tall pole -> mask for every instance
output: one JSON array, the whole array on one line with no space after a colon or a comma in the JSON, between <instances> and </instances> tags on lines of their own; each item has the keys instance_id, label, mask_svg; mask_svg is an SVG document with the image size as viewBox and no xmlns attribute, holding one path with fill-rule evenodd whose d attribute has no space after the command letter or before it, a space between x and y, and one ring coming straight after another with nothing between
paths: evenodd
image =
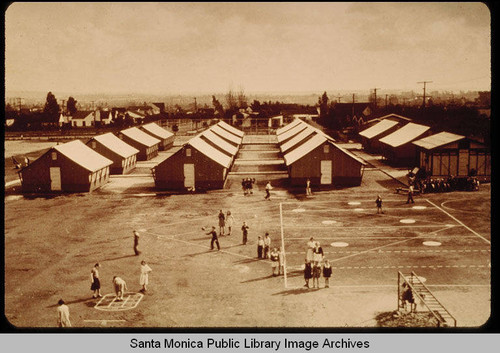
<instances>
[{"instance_id":1,"label":"tall pole","mask_svg":"<svg viewBox=\"0 0 500 353\"><path fill-rule=\"evenodd\" d=\"M281 240L282 248L281 246L283 258L283 265L284 281L284 285L286 289L287 287L287 271L286 254L284 244L284 238L283 221L282 208L282 204L280 201L280 218L281 236Z\"/></svg>"},{"instance_id":2,"label":"tall pole","mask_svg":"<svg viewBox=\"0 0 500 353\"><path fill-rule=\"evenodd\" d=\"M420 81L422 82L417 82L418 84L423 83L424 87L423 85L423 101L422 105L425 109L426 103L426 85L427 83L431 83L434 81Z\"/></svg>"},{"instance_id":3,"label":"tall pole","mask_svg":"<svg viewBox=\"0 0 500 353\"><path fill-rule=\"evenodd\" d=\"M373 88L374 92L374 100L375 108L377 108L377 90L381 89L379 88Z\"/></svg>"},{"instance_id":4,"label":"tall pole","mask_svg":"<svg viewBox=\"0 0 500 353\"><path fill-rule=\"evenodd\" d=\"M354 110L355 99L355 95L353 92L352 99L352 117L354 116L354 112L355 108Z\"/></svg>"},{"instance_id":5,"label":"tall pole","mask_svg":"<svg viewBox=\"0 0 500 353\"><path fill-rule=\"evenodd\" d=\"M388 94L386 94L385 97L385 107L387 110L388 100Z\"/></svg>"}]
</instances>

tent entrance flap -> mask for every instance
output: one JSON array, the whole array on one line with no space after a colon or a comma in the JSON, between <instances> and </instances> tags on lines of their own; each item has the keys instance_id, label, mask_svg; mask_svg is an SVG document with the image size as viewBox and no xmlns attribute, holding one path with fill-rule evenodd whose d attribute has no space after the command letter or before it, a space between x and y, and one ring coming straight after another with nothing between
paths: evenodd
<instances>
[{"instance_id":1,"label":"tent entrance flap","mask_svg":"<svg viewBox=\"0 0 500 353\"><path fill-rule=\"evenodd\" d=\"M53 191L61 191L61 177L60 168L58 167L50 167L50 171L51 189Z\"/></svg>"},{"instance_id":2,"label":"tent entrance flap","mask_svg":"<svg viewBox=\"0 0 500 353\"><path fill-rule=\"evenodd\" d=\"M321 163L321 174L320 183L323 184L331 184L332 182L332 161L330 160L322 160Z\"/></svg>"},{"instance_id":3,"label":"tent entrance flap","mask_svg":"<svg viewBox=\"0 0 500 353\"><path fill-rule=\"evenodd\" d=\"M189 188L194 188L195 186L195 179L194 164L184 164L184 187Z\"/></svg>"}]
</instances>

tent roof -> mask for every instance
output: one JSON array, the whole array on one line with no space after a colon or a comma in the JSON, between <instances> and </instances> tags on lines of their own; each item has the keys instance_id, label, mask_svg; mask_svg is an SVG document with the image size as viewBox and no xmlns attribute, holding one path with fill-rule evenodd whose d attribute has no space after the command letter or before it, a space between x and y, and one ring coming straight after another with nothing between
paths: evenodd
<instances>
[{"instance_id":1,"label":"tent roof","mask_svg":"<svg viewBox=\"0 0 500 353\"><path fill-rule=\"evenodd\" d=\"M437 134L436 134L411 142L414 144L425 149L430 150L440 146L446 145L453 142L463 139L465 136L455 134L446 132L442 132Z\"/></svg>"},{"instance_id":2,"label":"tent roof","mask_svg":"<svg viewBox=\"0 0 500 353\"><path fill-rule=\"evenodd\" d=\"M242 138L233 134L228 131L224 129L219 125L214 125L209 129L218 135L238 145L240 145L242 141Z\"/></svg>"},{"instance_id":3,"label":"tent roof","mask_svg":"<svg viewBox=\"0 0 500 353\"><path fill-rule=\"evenodd\" d=\"M316 130L308 126L306 128L296 135L291 139L285 143L281 145L281 151L284 153L295 146L301 143L311 135L317 133Z\"/></svg>"},{"instance_id":4,"label":"tent roof","mask_svg":"<svg viewBox=\"0 0 500 353\"><path fill-rule=\"evenodd\" d=\"M222 138L215 134L212 130L206 130L200 135L203 136L210 141L220 148L228 153L232 156L233 156L238 152L238 148L231 144L227 142Z\"/></svg>"},{"instance_id":5,"label":"tent roof","mask_svg":"<svg viewBox=\"0 0 500 353\"><path fill-rule=\"evenodd\" d=\"M161 141L157 139L142 131L135 127L131 127L133 128L126 129L121 131L124 135L148 147L154 146L155 144L159 144Z\"/></svg>"},{"instance_id":6,"label":"tent roof","mask_svg":"<svg viewBox=\"0 0 500 353\"><path fill-rule=\"evenodd\" d=\"M188 144L214 161L226 168L230 167L231 158L222 152L213 147L203 140L198 135L188 141Z\"/></svg>"},{"instance_id":7,"label":"tent roof","mask_svg":"<svg viewBox=\"0 0 500 353\"><path fill-rule=\"evenodd\" d=\"M79 140L75 140L64 144L54 146L53 148L68 158L81 166L89 171L94 172L112 164L114 162L96 152Z\"/></svg>"},{"instance_id":8,"label":"tent roof","mask_svg":"<svg viewBox=\"0 0 500 353\"><path fill-rule=\"evenodd\" d=\"M141 127L146 130L148 132L163 139L166 139L174 135L173 133L167 130L153 122L152 123L146 124Z\"/></svg>"},{"instance_id":9,"label":"tent roof","mask_svg":"<svg viewBox=\"0 0 500 353\"><path fill-rule=\"evenodd\" d=\"M232 133L237 136L241 137L241 139L244 135L243 131L237 129L221 120L216 124L222 127L222 128Z\"/></svg>"},{"instance_id":10,"label":"tent roof","mask_svg":"<svg viewBox=\"0 0 500 353\"><path fill-rule=\"evenodd\" d=\"M280 135L292 128L304 122L300 119L295 119L290 123L276 130L276 135Z\"/></svg>"},{"instance_id":11,"label":"tent roof","mask_svg":"<svg viewBox=\"0 0 500 353\"><path fill-rule=\"evenodd\" d=\"M119 138L110 132L105 134L92 137L97 141L106 147L120 156L126 158L138 153L140 151L129 145Z\"/></svg>"},{"instance_id":12,"label":"tent roof","mask_svg":"<svg viewBox=\"0 0 500 353\"><path fill-rule=\"evenodd\" d=\"M360 135L369 139L373 138L388 130L396 125L398 125L398 122L384 119L378 123L377 123L369 128L359 132L359 136Z\"/></svg>"},{"instance_id":13,"label":"tent roof","mask_svg":"<svg viewBox=\"0 0 500 353\"><path fill-rule=\"evenodd\" d=\"M428 130L430 129L430 127L418 124L413 123L409 123L392 133L379 140L379 141L384 143L393 147L398 147L412 141L417 138Z\"/></svg>"},{"instance_id":14,"label":"tent roof","mask_svg":"<svg viewBox=\"0 0 500 353\"><path fill-rule=\"evenodd\" d=\"M308 124L301 122L303 123L298 124L294 127L279 135L277 135L277 140L280 145L284 140L291 138L300 132L308 127Z\"/></svg>"}]
</instances>

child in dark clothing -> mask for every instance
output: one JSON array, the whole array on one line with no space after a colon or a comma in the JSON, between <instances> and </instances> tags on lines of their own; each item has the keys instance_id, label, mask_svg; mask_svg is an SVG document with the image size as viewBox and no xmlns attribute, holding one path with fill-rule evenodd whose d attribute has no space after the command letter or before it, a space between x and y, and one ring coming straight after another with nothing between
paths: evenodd
<instances>
[{"instance_id":1,"label":"child in dark clothing","mask_svg":"<svg viewBox=\"0 0 500 353\"><path fill-rule=\"evenodd\" d=\"M332 272L332 268L328 260L326 260L324 261L323 272L323 276L325 280L325 288L329 288L329 279L331 276Z\"/></svg>"}]
</instances>

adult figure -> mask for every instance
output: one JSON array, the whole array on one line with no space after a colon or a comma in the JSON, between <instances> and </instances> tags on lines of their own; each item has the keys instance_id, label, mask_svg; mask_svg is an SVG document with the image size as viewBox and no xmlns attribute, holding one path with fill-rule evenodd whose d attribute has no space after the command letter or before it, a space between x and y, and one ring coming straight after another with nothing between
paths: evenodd
<instances>
[{"instance_id":1,"label":"adult figure","mask_svg":"<svg viewBox=\"0 0 500 353\"><path fill-rule=\"evenodd\" d=\"M92 269L91 272L91 289L93 292L93 298L102 297L100 293L100 288L101 286L99 276L99 272L100 264L96 263Z\"/></svg>"},{"instance_id":2,"label":"adult figure","mask_svg":"<svg viewBox=\"0 0 500 353\"><path fill-rule=\"evenodd\" d=\"M140 253L141 253L138 248L139 244L139 239L140 237L139 233L135 230L133 231L134 237L134 252L137 257Z\"/></svg>"},{"instance_id":3,"label":"adult figure","mask_svg":"<svg viewBox=\"0 0 500 353\"><path fill-rule=\"evenodd\" d=\"M228 234L226 235L230 236L232 232L232 227L234 223L234 217L232 215L230 210L227 211L226 220L226 225L228 229Z\"/></svg>"},{"instance_id":4,"label":"adult figure","mask_svg":"<svg viewBox=\"0 0 500 353\"><path fill-rule=\"evenodd\" d=\"M219 223L220 232L219 230L219 232L221 236L223 236L225 231L225 216L222 210L221 209L218 215Z\"/></svg>"},{"instance_id":5,"label":"adult figure","mask_svg":"<svg viewBox=\"0 0 500 353\"><path fill-rule=\"evenodd\" d=\"M317 240L313 249L313 261L321 263L323 261L324 253L322 248L319 242Z\"/></svg>"},{"instance_id":6,"label":"adult figure","mask_svg":"<svg viewBox=\"0 0 500 353\"><path fill-rule=\"evenodd\" d=\"M212 251L214 248L214 244L215 242L219 251L220 249L220 245L218 239L217 233L215 229L215 226L212 226L212 228L210 232L206 233L206 235L210 235L212 236L211 240L211 244L210 245Z\"/></svg>"},{"instance_id":7,"label":"adult figure","mask_svg":"<svg viewBox=\"0 0 500 353\"><path fill-rule=\"evenodd\" d=\"M142 287L140 291L142 292L146 292L147 290L147 286L149 282L149 274L152 270L146 262L147 261L142 260L141 263L140 286L141 285Z\"/></svg>"},{"instance_id":8,"label":"adult figure","mask_svg":"<svg viewBox=\"0 0 500 353\"><path fill-rule=\"evenodd\" d=\"M117 276L114 276L113 279L113 284L116 296L116 301L122 301L126 289L127 290L128 289L125 281L121 278Z\"/></svg>"},{"instance_id":9,"label":"adult figure","mask_svg":"<svg viewBox=\"0 0 500 353\"><path fill-rule=\"evenodd\" d=\"M70 327L72 326L70 320L69 308L65 303L63 299L58 300L57 315L57 321L58 327Z\"/></svg>"},{"instance_id":10,"label":"adult figure","mask_svg":"<svg viewBox=\"0 0 500 353\"><path fill-rule=\"evenodd\" d=\"M315 247L314 237L310 237L310 239L307 243L306 258L306 260L310 262L313 261L313 251Z\"/></svg>"}]
</instances>

